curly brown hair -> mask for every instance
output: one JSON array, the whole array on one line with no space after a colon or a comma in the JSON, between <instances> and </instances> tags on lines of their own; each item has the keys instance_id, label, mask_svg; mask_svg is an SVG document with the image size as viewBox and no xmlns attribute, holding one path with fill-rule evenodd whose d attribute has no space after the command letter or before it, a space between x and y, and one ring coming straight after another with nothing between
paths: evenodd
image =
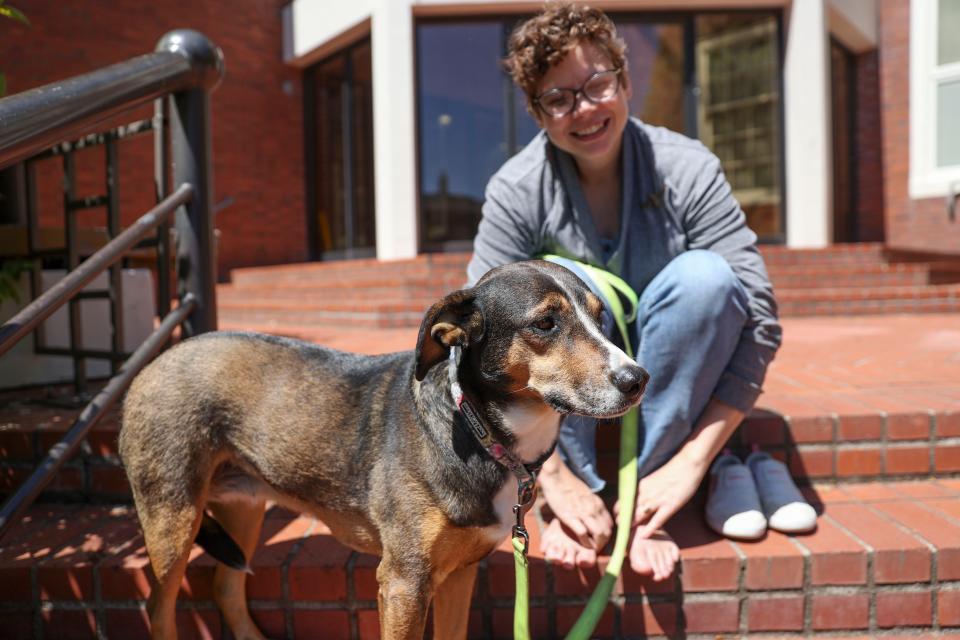
<instances>
[{"instance_id":1,"label":"curly brown hair","mask_svg":"<svg viewBox=\"0 0 960 640\"><path fill-rule=\"evenodd\" d=\"M583 41L590 42L608 55L614 67L626 69L626 44L617 34L614 23L600 10L563 0L555 2L547 2L542 12L522 23L512 33L509 41L508 54L503 63L514 81L526 94L528 111L538 120L540 116L535 101L540 82L551 67L561 62L568 52Z\"/></svg>"}]
</instances>

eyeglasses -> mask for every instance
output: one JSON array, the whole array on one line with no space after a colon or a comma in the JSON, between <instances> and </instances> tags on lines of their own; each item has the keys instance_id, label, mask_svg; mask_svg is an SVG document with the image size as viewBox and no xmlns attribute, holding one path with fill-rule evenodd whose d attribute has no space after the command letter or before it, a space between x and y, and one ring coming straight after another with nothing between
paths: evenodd
<instances>
[{"instance_id":1,"label":"eyeglasses","mask_svg":"<svg viewBox=\"0 0 960 640\"><path fill-rule=\"evenodd\" d=\"M609 101L617 94L620 84L620 74L623 69L617 68L616 69L604 70L593 74L583 83L579 89L559 88L550 89L535 98L535 102L542 111L551 117L558 118L573 112L577 105L579 96L583 95L589 102L598 103Z\"/></svg>"}]
</instances>

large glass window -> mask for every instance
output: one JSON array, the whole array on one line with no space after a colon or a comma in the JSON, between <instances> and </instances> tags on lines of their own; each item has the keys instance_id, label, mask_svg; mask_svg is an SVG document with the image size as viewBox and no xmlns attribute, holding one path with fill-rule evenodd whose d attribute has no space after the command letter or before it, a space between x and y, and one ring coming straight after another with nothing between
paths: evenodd
<instances>
[{"instance_id":1,"label":"large glass window","mask_svg":"<svg viewBox=\"0 0 960 640\"><path fill-rule=\"evenodd\" d=\"M764 241L783 241L781 162L778 21L774 12L716 12L697 15L647 16L643 14L610 14L626 44L631 88L630 113L647 122L700 138L719 156L750 224ZM479 221L485 185L504 161L523 147L539 130L526 108L524 95L515 88L501 65L510 31L521 17L478 20L425 20L417 23L417 49L421 252L469 249Z\"/></svg>"},{"instance_id":2,"label":"large glass window","mask_svg":"<svg viewBox=\"0 0 960 640\"><path fill-rule=\"evenodd\" d=\"M910 197L921 198L949 195L956 192L960 183L960 37L960 0L912 0L910 7L910 151Z\"/></svg>"},{"instance_id":3,"label":"large glass window","mask_svg":"<svg viewBox=\"0 0 960 640\"><path fill-rule=\"evenodd\" d=\"M783 234L781 205L780 92L776 18L770 13L705 14L696 18L696 44L698 83L700 90L698 113L700 139L716 153L751 228L763 239L781 239Z\"/></svg>"},{"instance_id":4,"label":"large glass window","mask_svg":"<svg viewBox=\"0 0 960 640\"><path fill-rule=\"evenodd\" d=\"M313 176L307 185L311 255L317 260L374 256L375 252L375 215L374 211L372 94L370 41L367 39L333 56L309 70L306 76L307 125L309 132L306 153L309 175Z\"/></svg>"}]
</instances>

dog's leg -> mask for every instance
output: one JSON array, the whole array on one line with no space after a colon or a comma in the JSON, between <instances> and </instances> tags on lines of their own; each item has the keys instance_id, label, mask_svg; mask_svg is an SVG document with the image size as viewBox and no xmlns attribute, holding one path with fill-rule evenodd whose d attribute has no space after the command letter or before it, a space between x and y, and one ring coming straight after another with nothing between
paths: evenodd
<instances>
[{"instance_id":1,"label":"dog's leg","mask_svg":"<svg viewBox=\"0 0 960 640\"><path fill-rule=\"evenodd\" d=\"M202 509L196 505L173 506L158 505L148 508L138 505L140 518L146 546L157 583L153 586L147 605L151 626L151 637L155 640L171 640L177 637L175 613L177 595L188 563L190 551L202 518Z\"/></svg>"},{"instance_id":2,"label":"dog's leg","mask_svg":"<svg viewBox=\"0 0 960 640\"><path fill-rule=\"evenodd\" d=\"M383 557L377 571L379 587L378 597L381 637L385 640L422 640L424 633L427 613L431 597L428 569L426 563L408 558L397 559L385 549Z\"/></svg>"},{"instance_id":3,"label":"dog's leg","mask_svg":"<svg viewBox=\"0 0 960 640\"><path fill-rule=\"evenodd\" d=\"M438 639L466 639L467 633L471 597L479 563L473 563L453 571L435 590L435 596L433 604L433 619L434 637Z\"/></svg>"},{"instance_id":4,"label":"dog's leg","mask_svg":"<svg viewBox=\"0 0 960 640\"><path fill-rule=\"evenodd\" d=\"M245 592L246 573L218 563L215 572L213 583L213 598L217 603L233 635L236 640L264 640L265 638L250 617ZM257 502L236 501L228 503L209 503L208 506L214 517L241 549L249 565L258 543L264 517L265 503L261 501Z\"/></svg>"}]
</instances>

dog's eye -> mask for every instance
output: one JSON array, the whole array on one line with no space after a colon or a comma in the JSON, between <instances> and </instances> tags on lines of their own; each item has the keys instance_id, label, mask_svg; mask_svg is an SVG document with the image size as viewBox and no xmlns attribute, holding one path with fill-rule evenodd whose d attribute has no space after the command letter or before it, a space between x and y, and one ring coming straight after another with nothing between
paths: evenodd
<instances>
[{"instance_id":1,"label":"dog's eye","mask_svg":"<svg viewBox=\"0 0 960 640\"><path fill-rule=\"evenodd\" d=\"M531 326L539 332L547 333L553 330L556 325L554 318L551 316L546 316L539 319Z\"/></svg>"}]
</instances>

